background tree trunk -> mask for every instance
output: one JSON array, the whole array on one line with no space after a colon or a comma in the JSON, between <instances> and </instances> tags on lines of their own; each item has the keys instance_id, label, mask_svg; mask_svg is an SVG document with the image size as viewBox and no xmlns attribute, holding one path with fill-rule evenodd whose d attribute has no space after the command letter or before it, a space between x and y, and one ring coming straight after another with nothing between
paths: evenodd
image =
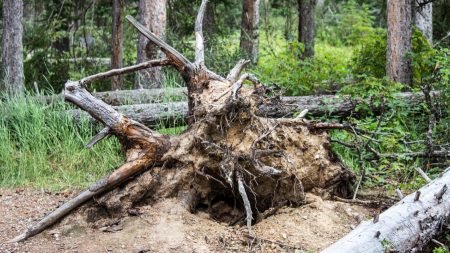
<instances>
[{"instance_id":1,"label":"background tree trunk","mask_svg":"<svg viewBox=\"0 0 450 253\"><path fill-rule=\"evenodd\" d=\"M139 0L139 9L140 23L146 27L159 37L163 39L165 35L166 19L166 12L167 0ZM135 86L137 88L156 88L161 87L164 81L164 76L160 67L144 70L139 71L136 79ZM161 52L157 46L152 43L143 35L139 35L138 48L138 63L139 63L153 59L160 58Z\"/></svg>"},{"instance_id":2,"label":"background tree trunk","mask_svg":"<svg viewBox=\"0 0 450 253\"><path fill-rule=\"evenodd\" d=\"M206 8L205 15L203 21L203 30L205 31L204 36L205 49L206 48L210 48L212 38L216 32L216 27L215 12L215 2L214 0L210 0L207 5Z\"/></svg>"},{"instance_id":3,"label":"background tree trunk","mask_svg":"<svg viewBox=\"0 0 450 253\"><path fill-rule=\"evenodd\" d=\"M433 28L432 30L433 22L432 14L433 12L433 3L431 2L426 4L422 6L419 5L424 2L425 2L425 0L421 0L419 1L415 1L413 2L414 6L414 21L415 25L422 33L425 38L432 44L433 38Z\"/></svg>"},{"instance_id":4,"label":"background tree trunk","mask_svg":"<svg viewBox=\"0 0 450 253\"><path fill-rule=\"evenodd\" d=\"M406 84L411 84L412 80L411 61L406 54L412 50L411 44L412 22L411 1L407 0L387 0L387 57L386 72L390 80Z\"/></svg>"},{"instance_id":5,"label":"background tree trunk","mask_svg":"<svg viewBox=\"0 0 450 253\"><path fill-rule=\"evenodd\" d=\"M314 55L314 39L315 29L314 12L316 4L316 0L298 0L299 15L298 34L298 41L304 44L305 48L302 57L303 59L313 57Z\"/></svg>"},{"instance_id":6,"label":"background tree trunk","mask_svg":"<svg viewBox=\"0 0 450 253\"><path fill-rule=\"evenodd\" d=\"M119 68L123 68L123 28L121 20L122 18L122 9L124 5L124 0L113 0L113 18L112 41L112 46L111 67L112 69ZM117 90L123 88L123 76L120 75L112 77L111 82L111 90Z\"/></svg>"},{"instance_id":7,"label":"background tree trunk","mask_svg":"<svg viewBox=\"0 0 450 253\"><path fill-rule=\"evenodd\" d=\"M11 95L18 95L23 94L24 90L23 51L22 41L23 31L22 21L23 13L23 4L22 0L3 0L3 39L2 62L2 72L3 78L2 82L3 84L1 89L6 91Z\"/></svg>"},{"instance_id":8,"label":"background tree trunk","mask_svg":"<svg viewBox=\"0 0 450 253\"><path fill-rule=\"evenodd\" d=\"M243 0L243 7L242 14L241 27L240 48L245 57L249 59L254 64L256 64L258 60L259 33L259 12L260 0Z\"/></svg>"}]
</instances>

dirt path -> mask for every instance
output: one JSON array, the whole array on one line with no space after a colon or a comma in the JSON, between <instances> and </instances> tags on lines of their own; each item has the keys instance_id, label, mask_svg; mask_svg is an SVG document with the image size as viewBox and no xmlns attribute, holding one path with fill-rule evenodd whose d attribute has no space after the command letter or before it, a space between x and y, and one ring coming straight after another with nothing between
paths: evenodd
<instances>
[{"instance_id":1,"label":"dirt path","mask_svg":"<svg viewBox=\"0 0 450 253\"><path fill-rule=\"evenodd\" d=\"M91 223L86 223L86 214L79 211L67 217L59 224L37 236L23 243L9 244L5 242L18 234L26 227L64 201L73 194L69 192L53 193L38 191L29 191L0 189L0 252L240 252L249 250L259 252L294 252L294 247L316 251L322 249L344 235L361 221L370 215L371 210L339 202L323 201L319 198L311 204L297 208L284 207L277 211L275 215L269 217L253 227L256 236L262 240L246 240L247 229L238 225L232 227L213 221L204 211L193 214L181 207L175 199L166 199L152 205L139 208L139 215L127 217L116 223L102 224L97 222Z\"/></svg>"}]
</instances>

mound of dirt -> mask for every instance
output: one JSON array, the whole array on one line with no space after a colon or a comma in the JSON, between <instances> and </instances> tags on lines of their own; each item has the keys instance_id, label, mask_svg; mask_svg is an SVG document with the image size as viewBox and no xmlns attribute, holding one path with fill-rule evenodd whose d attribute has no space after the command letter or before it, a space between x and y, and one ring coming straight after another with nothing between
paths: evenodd
<instances>
[{"instance_id":1,"label":"mound of dirt","mask_svg":"<svg viewBox=\"0 0 450 253\"><path fill-rule=\"evenodd\" d=\"M371 214L373 210L344 203L330 201L308 194L308 204L297 208L283 207L253 226L255 237L249 237L246 227L241 224L231 226L217 221L205 212L191 213L181 206L177 199L166 199L134 209L127 217L120 219L111 219L87 220L89 209L81 209L47 231L22 243L8 244L4 242L12 238L34 220L41 218L44 214L74 194L65 192L61 193L49 193L38 191L16 191L1 189L0 194L0 244L0 252L238 252L252 250L258 252L292 252L296 249L305 249L317 251L326 247L347 233L362 220Z\"/></svg>"}]
</instances>

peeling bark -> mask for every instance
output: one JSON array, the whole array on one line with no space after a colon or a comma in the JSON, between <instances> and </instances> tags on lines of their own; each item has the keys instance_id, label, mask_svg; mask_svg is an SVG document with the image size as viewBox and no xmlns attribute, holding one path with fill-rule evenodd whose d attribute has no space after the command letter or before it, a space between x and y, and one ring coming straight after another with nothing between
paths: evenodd
<instances>
[{"instance_id":1,"label":"peeling bark","mask_svg":"<svg viewBox=\"0 0 450 253\"><path fill-rule=\"evenodd\" d=\"M372 252L420 252L434 236L444 229L442 226L450 220L450 195L447 189L450 182L450 167L440 177L429 183L417 191L405 197L399 202L379 215L378 221L370 220L363 222L347 235L326 249L321 253L334 252L363 252L367 253Z\"/></svg>"}]
</instances>

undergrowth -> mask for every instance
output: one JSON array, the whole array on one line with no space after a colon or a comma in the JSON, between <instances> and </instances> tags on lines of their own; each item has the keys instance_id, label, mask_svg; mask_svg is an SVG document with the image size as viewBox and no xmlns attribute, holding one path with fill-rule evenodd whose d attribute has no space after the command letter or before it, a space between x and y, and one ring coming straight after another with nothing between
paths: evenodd
<instances>
[{"instance_id":1,"label":"undergrowth","mask_svg":"<svg viewBox=\"0 0 450 253\"><path fill-rule=\"evenodd\" d=\"M22 98L11 98L0 101L0 187L24 187L43 188L53 190L59 190L65 188L71 188L86 187L118 166L123 163L124 156L121 152L120 146L116 138L108 138L100 142L91 149L86 149L84 146L101 128L90 123L88 119L76 121L64 111L72 107L60 101L55 101L50 106L41 102L35 97L27 96ZM179 134L185 127L177 127L175 128L159 129L163 134Z\"/></svg>"}]
</instances>

